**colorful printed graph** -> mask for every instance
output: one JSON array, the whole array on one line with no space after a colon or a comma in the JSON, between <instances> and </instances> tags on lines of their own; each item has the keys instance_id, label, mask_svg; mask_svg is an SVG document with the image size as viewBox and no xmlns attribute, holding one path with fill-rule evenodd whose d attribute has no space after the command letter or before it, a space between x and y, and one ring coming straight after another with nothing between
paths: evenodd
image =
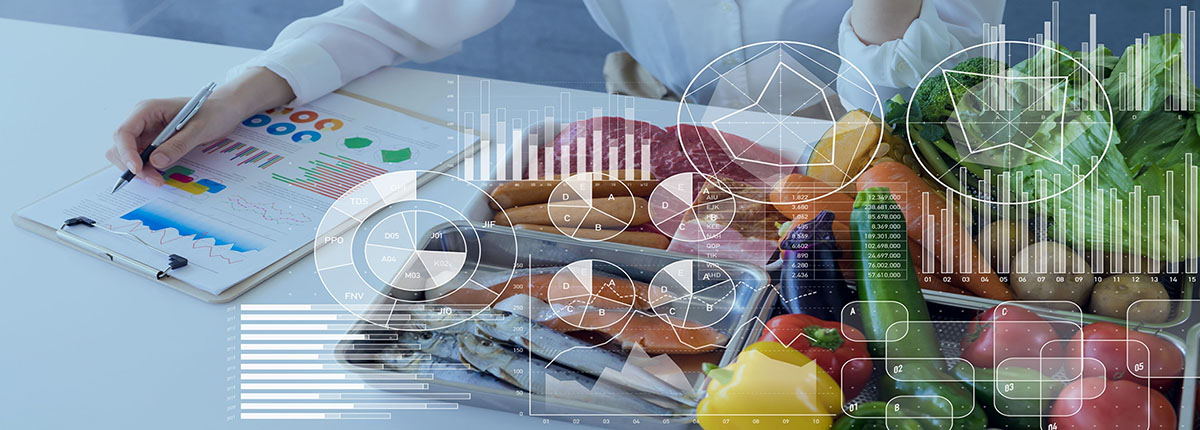
<instances>
[{"instance_id":1,"label":"colorful printed graph","mask_svg":"<svg viewBox=\"0 0 1200 430\"><path fill-rule=\"evenodd\" d=\"M244 143L225 138L203 147L202 152L208 154L231 154L229 161L235 161L242 160L235 165L239 166L257 163L259 168L265 169L275 164L285 157L273 154L268 151L260 149L254 146L250 146Z\"/></svg>"},{"instance_id":2,"label":"colorful printed graph","mask_svg":"<svg viewBox=\"0 0 1200 430\"><path fill-rule=\"evenodd\" d=\"M311 222L312 218L307 215L302 213L292 212L276 207L276 203L259 203L247 200L243 196L238 195L227 198L227 202L232 210L236 212L247 212L255 214L263 220L277 224L294 225L302 225Z\"/></svg>"},{"instance_id":3,"label":"colorful printed graph","mask_svg":"<svg viewBox=\"0 0 1200 430\"><path fill-rule=\"evenodd\" d=\"M230 227L228 223L199 214L191 210L163 200L155 200L119 217L133 223L127 226L115 226L115 228L136 234L153 244L171 246L183 246L198 250L207 250L208 256L219 257L230 264L241 260L236 253L244 253L260 251L267 246L263 239L253 235Z\"/></svg>"},{"instance_id":4,"label":"colorful printed graph","mask_svg":"<svg viewBox=\"0 0 1200 430\"><path fill-rule=\"evenodd\" d=\"M299 178L293 178L278 174L271 174L274 179L318 194L332 199L336 199L353 187L364 181L387 172L387 170L346 157L333 155L321 152L323 159L308 161L309 167L298 167L305 173Z\"/></svg>"},{"instance_id":5,"label":"colorful printed graph","mask_svg":"<svg viewBox=\"0 0 1200 430\"><path fill-rule=\"evenodd\" d=\"M373 142L372 140L367 138L361 137L350 137L343 140L344 146L350 149L359 149L364 148L370 146Z\"/></svg>"},{"instance_id":6,"label":"colorful printed graph","mask_svg":"<svg viewBox=\"0 0 1200 430\"><path fill-rule=\"evenodd\" d=\"M410 148L404 148L397 150L381 150L381 157L384 162L389 163L398 163L406 161L412 158L412 152Z\"/></svg>"},{"instance_id":7,"label":"colorful printed graph","mask_svg":"<svg viewBox=\"0 0 1200 430\"><path fill-rule=\"evenodd\" d=\"M191 169L180 165L176 165L166 170L162 174L166 184L194 195L200 195L205 193L214 194L218 193L226 188L226 186L214 180L208 179L201 179L197 180L192 176L195 172Z\"/></svg>"}]
</instances>

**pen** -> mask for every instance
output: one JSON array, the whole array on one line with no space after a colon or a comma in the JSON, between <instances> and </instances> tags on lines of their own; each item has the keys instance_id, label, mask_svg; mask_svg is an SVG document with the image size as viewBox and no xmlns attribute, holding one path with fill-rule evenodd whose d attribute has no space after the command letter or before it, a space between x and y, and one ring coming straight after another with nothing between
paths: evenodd
<instances>
[{"instance_id":1,"label":"pen","mask_svg":"<svg viewBox=\"0 0 1200 430\"><path fill-rule=\"evenodd\" d=\"M216 86L215 82L210 82L191 99L186 104L158 135L140 154L144 168L150 168L148 164L151 154L163 143L184 127L187 122L195 115L213 91ZM135 173L127 169L111 192L115 193L135 177Z\"/></svg>"}]
</instances>

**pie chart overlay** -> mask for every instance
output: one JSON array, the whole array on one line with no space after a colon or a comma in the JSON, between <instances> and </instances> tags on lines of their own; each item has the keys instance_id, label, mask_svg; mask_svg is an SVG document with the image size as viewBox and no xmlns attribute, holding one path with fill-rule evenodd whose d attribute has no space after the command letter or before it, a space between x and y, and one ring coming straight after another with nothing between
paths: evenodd
<instances>
[{"instance_id":1,"label":"pie chart overlay","mask_svg":"<svg viewBox=\"0 0 1200 430\"><path fill-rule=\"evenodd\" d=\"M631 195L629 188L622 182L613 176L596 172L588 172L570 176L555 186L547 205L548 214L553 225L563 234L582 241L602 241L610 239L624 231L634 219L635 211L631 208L621 211L601 207L596 203L618 198L626 198ZM609 232L607 234L583 237L579 234L583 230Z\"/></svg>"},{"instance_id":2,"label":"pie chart overlay","mask_svg":"<svg viewBox=\"0 0 1200 430\"><path fill-rule=\"evenodd\" d=\"M653 277L647 298L655 314L680 329L694 329L708 327L718 323L731 313L736 301L736 285L727 272L717 264L701 260L682 260L671 263L664 267Z\"/></svg>"},{"instance_id":3,"label":"pie chart overlay","mask_svg":"<svg viewBox=\"0 0 1200 430\"><path fill-rule=\"evenodd\" d=\"M677 240L688 242L696 242L714 239L729 227L736 210L736 202L734 197L716 177L693 172L678 174L665 179L654 189L649 198L649 214L652 222L660 231Z\"/></svg>"},{"instance_id":4,"label":"pie chart overlay","mask_svg":"<svg viewBox=\"0 0 1200 430\"><path fill-rule=\"evenodd\" d=\"M468 254L464 251L447 251L425 250L419 248L426 234L422 228L451 222L435 212L420 210L408 210L389 215L373 228L368 234L364 248L365 258L372 273L392 287L409 291L426 291L445 285L461 272L466 262ZM466 236L455 226L451 226L453 231L440 231L434 239L466 242Z\"/></svg>"},{"instance_id":5,"label":"pie chart overlay","mask_svg":"<svg viewBox=\"0 0 1200 430\"><path fill-rule=\"evenodd\" d=\"M591 259L573 262L563 267L552 277L550 287L547 293L548 302L552 310L561 321L584 330L595 330L611 326L621 321L632 311L635 298L635 285L626 272L615 264L602 260Z\"/></svg>"},{"instance_id":6,"label":"pie chart overlay","mask_svg":"<svg viewBox=\"0 0 1200 430\"><path fill-rule=\"evenodd\" d=\"M418 331L436 330L463 322L488 309L499 296L481 295L482 282L491 284L494 277L510 276L517 265L515 252L509 261L496 261L496 256L489 256L487 265L481 264L484 254L480 236L502 234L504 246L516 250L516 236L509 228L473 223L459 210L441 202L446 194L469 195L490 200L489 194L473 184L451 175L430 171L409 170L388 173L371 178L349 189L333 203L321 220L314 243L314 256L317 272L328 293L347 310L362 319L377 325L397 330Z\"/></svg>"}]
</instances>

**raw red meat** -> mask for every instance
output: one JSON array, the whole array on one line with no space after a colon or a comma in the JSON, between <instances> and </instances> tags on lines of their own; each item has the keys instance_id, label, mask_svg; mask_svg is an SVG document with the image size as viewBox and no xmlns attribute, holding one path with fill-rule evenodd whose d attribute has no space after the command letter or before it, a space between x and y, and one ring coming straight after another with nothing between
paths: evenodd
<instances>
[{"instance_id":1,"label":"raw red meat","mask_svg":"<svg viewBox=\"0 0 1200 430\"><path fill-rule=\"evenodd\" d=\"M777 243L773 240L747 237L731 226L712 237L699 241L672 240L667 251L695 255L706 258L726 259L745 262L760 266L765 266L777 250ZM686 228L687 231L701 231L702 229L694 226ZM696 224L704 221L694 220L685 221L685 224Z\"/></svg>"},{"instance_id":2,"label":"raw red meat","mask_svg":"<svg viewBox=\"0 0 1200 430\"><path fill-rule=\"evenodd\" d=\"M673 172L694 171L698 168L701 173L732 179L758 186L772 186L777 178L795 170L791 168L782 169L778 167L780 156L774 152L743 137L728 133L719 134L717 130L688 124L682 124L666 128L667 132L677 137L675 145L682 145L681 152L687 152L681 157L664 159L660 169ZM763 161L759 163L742 160L735 160L731 152L735 152L739 158Z\"/></svg>"},{"instance_id":3,"label":"raw red meat","mask_svg":"<svg viewBox=\"0 0 1200 430\"><path fill-rule=\"evenodd\" d=\"M778 162L780 155L745 138L730 134L720 136L715 129L684 124L664 129L646 122L614 117L598 117L569 123L553 140L552 171L556 174L571 174L590 171L593 164L592 141L598 137L600 142L600 164L603 169L614 169L609 163L610 148L616 148L618 158L615 162L615 169L648 169L660 180L682 173L699 172L715 176L739 196L736 213L729 228L709 240L698 242L673 241L669 249L703 256L747 261L764 265L776 251L776 223L786 221L773 207L744 199L764 200L777 178L794 170L775 167L771 161ZM626 166L625 150L627 132L632 135L633 166ZM643 143L648 143L650 166L641 166ZM651 223L640 226L631 226L628 230L659 232ZM739 153L739 157L763 161L765 164L733 159L731 152ZM698 176L695 189L698 194L705 181ZM583 151L584 165L578 166L577 151ZM544 172L546 160L541 159L537 171ZM563 173L562 162L566 156L567 171ZM697 223L701 220L692 219L684 222Z\"/></svg>"},{"instance_id":4,"label":"raw red meat","mask_svg":"<svg viewBox=\"0 0 1200 430\"><path fill-rule=\"evenodd\" d=\"M738 152L740 157L768 162L779 159L778 154L745 138L726 133L722 142L716 130L687 124L662 128L646 122L615 117L597 117L570 123L555 138L552 144L554 156L552 170L556 174L569 174L591 171L594 155L590 146L598 135L600 142L600 164L603 169L611 169L609 162L610 148L617 148L616 169L626 169L625 149L627 133L632 136L633 149L633 169L646 169L641 165L643 144L648 142L651 153L649 170L660 179L687 172L699 172L760 186L771 186L781 174L777 167L745 161L734 161L731 150ZM584 151L584 166L578 166L578 151ZM546 159L540 159L537 171L544 172ZM562 160L567 157L568 172L562 172ZM791 173L791 168L782 174Z\"/></svg>"},{"instance_id":5,"label":"raw red meat","mask_svg":"<svg viewBox=\"0 0 1200 430\"><path fill-rule=\"evenodd\" d=\"M764 266L777 251L778 225L789 220L770 205L759 203L736 196L736 209L730 213L730 206L723 204L697 204L694 213L698 219L688 216L673 235L677 238L669 245L668 250L707 257L743 261ZM765 200L767 191L724 177L724 185L746 193L743 197L755 200ZM711 195L729 195L710 184L706 184ZM728 227L715 236L710 232L719 231L721 223L728 223ZM705 233L711 237L705 238Z\"/></svg>"},{"instance_id":6,"label":"raw red meat","mask_svg":"<svg viewBox=\"0 0 1200 430\"><path fill-rule=\"evenodd\" d=\"M650 123L616 117L598 117L572 122L556 136L553 143L554 158L552 167L555 174L569 174L590 171L593 164L592 141L598 134L601 142L600 158L602 169L609 169L609 148L617 148L616 169L626 169L625 149L627 133L632 135L633 153L633 169L641 169L642 144L649 142L651 151L651 163L655 164L659 148L674 138L663 129ZM577 151L584 151L585 165L580 168L577 164ZM561 159L567 156L568 172L562 172ZM540 159L537 172L545 172L545 159ZM654 172L657 177L664 178L658 172Z\"/></svg>"}]
</instances>

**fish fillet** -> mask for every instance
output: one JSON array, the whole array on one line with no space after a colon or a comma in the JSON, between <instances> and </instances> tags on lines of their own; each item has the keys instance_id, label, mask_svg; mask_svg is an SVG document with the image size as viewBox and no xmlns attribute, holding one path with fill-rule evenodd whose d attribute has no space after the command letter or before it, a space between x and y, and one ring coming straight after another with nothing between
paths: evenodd
<instances>
[{"instance_id":1,"label":"fish fillet","mask_svg":"<svg viewBox=\"0 0 1200 430\"><path fill-rule=\"evenodd\" d=\"M520 314L552 329L566 333L585 331L600 333L618 342L623 349L630 350L636 345L641 347L649 354L698 354L712 351L724 346L730 337L711 327L691 328L686 320L668 316L662 317L639 311L624 312L587 306L574 306L569 308L558 304L551 305L539 300L530 300L528 296L520 295L497 303L495 308Z\"/></svg>"},{"instance_id":2,"label":"fish fillet","mask_svg":"<svg viewBox=\"0 0 1200 430\"><path fill-rule=\"evenodd\" d=\"M590 306L614 309L618 308L625 309L632 305L633 309L645 310L651 308L647 298L648 284L593 274L590 285L585 285L572 276L559 276L559 285L551 285L555 273L541 273L537 274L516 276L509 280L485 287L464 287L436 301L440 304L459 305L484 304L501 301L520 294L526 294L544 302L553 301L558 305ZM551 288L556 289L551 298Z\"/></svg>"}]
</instances>

